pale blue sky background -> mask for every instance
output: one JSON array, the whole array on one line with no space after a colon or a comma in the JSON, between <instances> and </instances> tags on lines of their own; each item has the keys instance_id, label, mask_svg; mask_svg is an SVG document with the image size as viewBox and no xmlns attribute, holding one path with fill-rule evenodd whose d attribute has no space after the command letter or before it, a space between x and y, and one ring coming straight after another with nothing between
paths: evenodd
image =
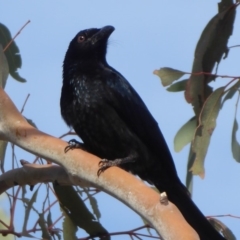
<instances>
[{"instance_id":1,"label":"pale blue sky background","mask_svg":"<svg viewBox=\"0 0 240 240\"><path fill-rule=\"evenodd\" d=\"M107 59L110 64L124 75L139 93L158 122L172 153L181 179L185 182L188 147L178 154L173 151L173 139L178 129L193 115L191 106L186 103L182 93L169 93L161 86L159 79L151 73L156 69L167 66L189 72L191 69L195 47L203 29L212 16L217 13L217 0L202 1L198 0L172 1L139 1L135 0L129 1L75 1L15 1L9 0L0 2L1 15L0 21L8 27L13 35L18 31L27 20L32 20L16 40L21 52L23 64L20 74L27 79L27 83L22 84L10 78L8 80L6 90L17 106L20 109L28 93L31 95L24 112L25 116L33 120L40 130L55 136L59 136L68 130L60 115L59 101L62 81L61 76L63 58L70 41L78 31L92 27L101 27L107 25L112 25L116 28L110 39ZM232 101L227 101L220 113L206 160L206 175L203 181L197 176L194 180L194 190L193 199L205 215L232 214L240 216L240 165L232 159L230 143L236 97ZM141 225L141 219L121 204L109 197L101 194L99 200L99 204L102 214L101 222L110 232L115 231L128 230ZM240 48L235 48L230 51L228 58L219 65L219 74L240 75L239 68L239 60ZM240 240L240 220L226 217L220 219L231 228ZM240 34L239 27L235 27L233 35L228 46L240 44ZM17 151L17 158L31 161L34 158L22 151ZM229 79L218 79L214 86L227 83ZM119 236L112 239L130 239L126 236ZM239 26L240 20L237 15L235 26ZM21 222L22 217L19 213L15 218ZM10 154L6 160L10 161ZM82 236L87 236L84 232Z\"/></svg>"}]
</instances>

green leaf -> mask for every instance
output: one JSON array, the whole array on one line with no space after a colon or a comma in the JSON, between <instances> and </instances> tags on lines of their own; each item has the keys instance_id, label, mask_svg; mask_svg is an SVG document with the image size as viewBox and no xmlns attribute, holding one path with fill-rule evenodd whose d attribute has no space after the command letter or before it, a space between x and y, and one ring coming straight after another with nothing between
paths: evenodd
<instances>
[{"instance_id":1,"label":"green leaf","mask_svg":"<svg viewBox=\"0 0 240 240\"><path fill-rule=\"evenodd\" d=\"M182 77L182 76L187 73L178 70L166 67L164 68L162 68L158 70L155 70L153 73L158 76L160 77L161 81L163 86L167 86L171 84L172 84L172 82L177 80Z\"/></svg>"},{"instance_id":2,"label":"green leaf","mask_svg":"<svg viewBox=\"0 0 240 240\"><path fill-rule=\"evenodd\" d=\"M208 98L205 102L201 111L199 118L199 124L197 128L192 146L192 150L195 155L194 161L193 165L190 170L194 175L198 175L203 178L205 174L204 167L204 162L207 151L210 141L211 136L216 126L216 121L221 105L221 98L224 92L224 87L219 87L221 88L216 89Z\"/></svg>"},{"instance_id":3,"label":"green leaf","mask_svg":"<svg viewBox=\"0 0 240 240\"><path fill-rule=\"evenodd\" d=\"M5 52L5 53L9 67L9 71L11 76L16 80L22 82L26 82L26 80L20 76L18 72L18 68L21 68L22 62L19 49L16 44L15 41L13 41L10 46L9 46ZM0 43L3 47L3 48L7 46L7 45L12 39L12 37L10 32L6 26L0 23Z\"/></svg>"},{"instance_id":4,"label":"green leaf","mask_svg":"<svg viewBox=\"0 0 240 240\"><path fill-rule=\"evenodd\" d=\"M42 213L40 214L39 215L39 219L38 223L42 231L42 239L50 240L52 239L48 231L46 224L46 222L44 218L44 214Z\"/></svg>"},{"instance_id":5,"label":"green leaf","mask_svg":"<svg viewBox=\"0 0 240 240\"><path fill-rule=\"evenodd\" d=\"M0 167L2 171L3 173L4 171L3 172L4 165L5 156L7 145L8 142L0 140Z\"/></svg>"},{"instance_id":6,"label":"green leaf","mask_svg":"<svg viewBox=\"0 0 240 240\"><path fill-rule=\"evenodd\" d=\"M192 117L191 119L180 128L174 138L174 149L176 152L180 152L184 146L185 146L190 143L193 139L196 127L197 127L196 118L197 117Z\"/></svg>"},{"instance_id":7,"label":"green leaf","mask_svg":"<svg viewBox=\"0 0 240 240\"><path fill-rule=\"evenodd\" d=\"M51 211L49 211L47 217L47 224L49 228L53 223L52 220Z\"/></svg>"},{"instance_id":8,"label":"green leaf","mask_svg":"<svg viewBox=\"0 0 240 240\"><path fill-rule=\"evenodd\" d=\"M233 5L233 0L220 0L222 1L218 3L218 11L220 12L224 11ZM237 2L236 0L235 2Z\"/></svg>"},{"instance_id":9,"label":"green leaf","mask_svg":"<svg viewBox=\"0 0 240 240\"><path fill-rule=\"evenodd\" d=\"M8 77L9 71L8 63L5 55L2 48L2 46L0 43L0 87L5 88L6 82Z\"/></svg>"},{"instance_id":10,"label":"green leaf","mask_svg":"<svg viewBox=\"0 0 240 240\"><path fill-rule=\"evenodd\" d=\"M77 240L76 231L77 233L77 226L71 219L67 213L63 210L64 216L65 216L63 222L63 239L65 240L74 239L72 240Z\"/></svg>"},{"instance_id":11,"label":"green leaf","mask_svg":"<svg viewBox=\"0 0 240 240\"><path fill-rule=\"evenodd\" d=\"M185 91L186 87L186 82L187 84L188 79L184 79L184 80L179 81L173 84L169 87L166 89L166 90L170 92L174 92Z\"/></svg>"},{"instance_id":12,"label":"green leaf","mask_svg":"<svg viewBox=\"0 0 240 240\"><path fill-rule=\"evenodd\" d=\"M226 59L228 51L228 45L227 47L228 40L232 33L236 10L237 5L229 1L228 2L224 1L225 8L221 6L218 13L210 20L203 31L195 49L194 60L192 68L192 73L187 84L185 95L187 102L192 104L196 116L199 117L203 104L212 92L212 90L208 83L216 78L216 76L207 74L206 75L200 74L195 74L203 72L207 73L211 73L216 65L218 65L223 57L223 55Z\"/></svg>"},{"instance_id":13,"label":"green leaf","mask_svg":"<svg viewBox=\"0 0 240 240\"><path fill-rule=\"evenodd\" d=\"M6 195L4 194L3 193L0 197L0 217L1 221L7 224L9 224L10 220L10 216L7 215L5 210L3 206L4 206L3 201L4 203L6 199ZM0 239L5 240L14 240L14 236L11 234L9 234L3 237L2 235L0 238ZM0 230L7 230L7 229L1 222L0 225Z\"/></svg>"},{"instance_id":14,"label":"green leaf","mask_svg":"<svg viewBox=\"0 0 240 240\"><path fill-rule=\"evenodd\" d=\"M99 222L100 216L101 218L101 214L99 210L98 205L96 198L95 198L91 195L87 193L88 199L89 197L90 204L92 208L93 212Z\"/></svg>"},{"instance_id":15,"label":"green leaf","mask_svg":"<svg viewBox=\"0 0 240 240\"><path fill-rule=\"evenodd\" d=\"M51 234L55 236L60 240L61 240L61 236L60 232L61 230L56 228L52 228L51 230ZM48 228L53 225L51 211L49 210L47 217L47 224ZM55 237L54 240L56 239Z\"/></svg>"},{"instance_id":16,"label":"green leaf","mask_svg":"<svg viewBox=\"0 0 240 240\"><path fill-rule=\"evenodd\" d=\"M32 210L34 202L36 202L38 192L39 188L37 188L37 189L32 196L33 197L29 200L31 201L22 200L25 202L26 206L26 208L25 213L23 226L22 231L22 235L28 237L32 237L32 235L30 235L27 231L27 224L29 219L30 211Z\"/></svg>"},{"instance_id":17,"label":"green leaf","mask_svg":"<svg viewBox=\"0 0 240 240\"><path fill-rule=\"evenodd\" d=\"M188 158L187 167L186 182L186 186L188 190L192 197L193 191L193 175L191 171L188 170L192 167L192 166L194 162L194 160L195 154L193 154L192 149L192 147L190 147Z\"/></svg>"},{"instance_id":18,"label":"green leaf","mask_svg":"<svg viewBox=\"0 0 240 240\"><path fill-rule=\"evenodd\" d=\"M240 144L239 144L237 139L236 134L238 130L238 123L236 119L236 118L235 116L232 132L232 140L231 145L233 157L237 162L240 162Z\"/></svg>"},{"instance_id":19,"label":"green leaf","mask_svg":"<svg viewBox=\"0 0 240 240\"><path fill-rule=\"evenodd\" d=\"M222 102L222 105L221 108L225 102L233 97L238 90L239 90L240 86L240 80L238 80L232 87L228 89L226 94L225 95Z\"/></svg>"},{"instance_id":20,"label":"green leaf","mask_svg":"<svg viewBox=\"0 0 240 240\"><path fill-rule=\"evenodd\" d=\"M2 48L2 46L0 43L0 87L4 88L5 87L9 72L9 69L7 60ZM7 145L7 142L5 141L1 141L0 139L0 166L1 170L3 170L5 154ZM37 126L29 119L27 119L28 122L35 127ZM1 23L0 25L1 27Z\"/></svg>"},{"instance_id":21,"label":"green leaf","mask_svg":"<svg viewBox=\"0 0 240 240\"><path fill-rule=\"evenodd\" d=\"M86 231L90 236L92 236L107 235L104 237L100 237L100 239L108 240L110 238L107 231L101 224L101 223L96 220L93 214L89 211L84 202L80 197L72 186L60 186L54 185L54 189L58 198L62 208L68 215L74 223L75 224Z\"/></svg>"},{"instance_id":22,"label":"green leaf","mask_svg":"<svg viewBox=\"0 0 240 240\"><path fill-rule=\"evenodd\" d=\"M228 240L237 240L232 231L223 223L217 219L215 218L209 218L208 220L211 224L218 232L223 234L224 237Z\"/></svg>"}]
</instances>

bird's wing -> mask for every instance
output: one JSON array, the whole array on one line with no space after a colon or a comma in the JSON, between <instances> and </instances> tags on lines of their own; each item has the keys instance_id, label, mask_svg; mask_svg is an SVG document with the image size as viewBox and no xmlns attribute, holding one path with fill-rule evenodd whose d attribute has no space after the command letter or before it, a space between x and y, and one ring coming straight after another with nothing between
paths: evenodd
<instances>
[{"instance_id":1,"label":"bird's wing","mask_svg":"<svg viewBox=\"0 0 240 240\"><path fill-rule=\"evenodd\" d=\"M157 154L160 152L172 160L172 158L167 146L164 138L159 128L157 123L138 94L133 88L127 80L119 73L115 70L111 68L109 71L109 76L106 78L109 79L106 83L106 100L110 106L112 106L119 116L131 131L133 131L144 143L149 149L153 150Z\"/></svg>"}]
</instances>

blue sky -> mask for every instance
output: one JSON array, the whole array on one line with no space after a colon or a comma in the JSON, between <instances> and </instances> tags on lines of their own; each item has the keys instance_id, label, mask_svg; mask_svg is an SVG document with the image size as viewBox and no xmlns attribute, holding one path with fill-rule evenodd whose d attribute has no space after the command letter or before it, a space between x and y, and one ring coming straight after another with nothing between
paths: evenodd
<instances>
[{"instance_id":1,"label":"blue sky","mask_svg":"<svg viewBox=\"0 0 240 240\"><path fill-rule=\"evenodd\" d=\"M16 39L23 61L22 67L19 71L20 75L27 79L27 83L23 84L9 78L5 89L20 110L28 93L32 94L25 108L24 115L34 121L40 130L57 137L68 130L60 115L59 101L62 81L62 62L69 43L78 31L88 28L109 25L113 25L116 29L110 38L107 57L108 63L124 75L138 92L158 122L172 153L181 179L185 181L188 146L181 153L175 153L173 147L173 140L177 131L193 114L191 106L186 103L182 93L169 93L162 86L159 80L152 72L161 67L170 67L185 71L191 71L195 46L205 25L217 11L217 1L212 0L206 1L195 0L173 1L139 1L135 0L131 1L62 1L17 1L9 0L0 2L1 14L0 22L6 25L14 35L28 19L32 21ZM233 160L231 153L231 132L234 116L236 97L226 103L218 116L217 127L213 134L205 164L206 172L205 180L195 177L193 199L205 215L210 216L221 214L231 214L240 216L240 191L240 165ZM108 196L101 194L99 198L99 203L102 214L101 222L110 231L127 230L141 225L141 219L122 205ZM219 74L230 75L240 75L238 61L240 48L235 48L230 51L228 58L219 65ZM226 217L220 219L231 228L236 235L240 239L239 220ZM240 44L240 31L235 27L228 46ZM17 149L17 158L31 161L34 157ZM215 87L228 83L229 79L219 79L211 85ZM235 26L239 25L240 20L237 15ZM128 237L117 237L113 239L128 239ZM10 161L10 154L5 161Z\"/></svg>"}]
</instances>

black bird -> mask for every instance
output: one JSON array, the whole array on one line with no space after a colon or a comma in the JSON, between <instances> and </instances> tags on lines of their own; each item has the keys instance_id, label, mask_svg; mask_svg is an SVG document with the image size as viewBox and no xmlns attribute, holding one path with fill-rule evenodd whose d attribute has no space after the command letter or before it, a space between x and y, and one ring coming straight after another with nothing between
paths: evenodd
<instances>
[{"instance_id":1,"label":"black bird","mask_svg":"<svg viewBox=\"0 0 240 240\"><path fill-rule=\"evenodd\" d=\"M82 147L88 151L96 155L104 160L101 165L99 173L112 165L119 165L120 167L137 175L144 180L156 186L160 192L166 192L170 201L176 205L190 225L197 231L202 240L216 240L224 239L211 225L190 198L187 190L178 177L172 157L157 123L138 94L124 77L107 63L106 58L107 45L109 37L114 30L113 26L106 26L100 29L93 28L80 31L72 40L66 53L63 65L63 83L60 103L62 116L68 126L72 127L83 142ZM74 147L71 144L67 149Z\"/></svg>"}]
</instances>

